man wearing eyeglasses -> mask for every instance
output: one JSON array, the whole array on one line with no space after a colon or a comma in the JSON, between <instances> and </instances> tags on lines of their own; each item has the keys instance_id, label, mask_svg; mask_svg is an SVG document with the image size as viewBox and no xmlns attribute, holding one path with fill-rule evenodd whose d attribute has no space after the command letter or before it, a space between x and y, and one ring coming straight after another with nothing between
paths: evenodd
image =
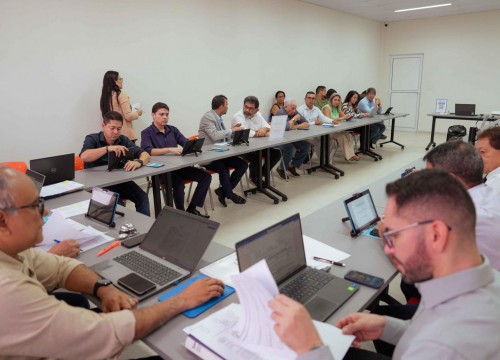
<instances>
[{"instance_id":1,"label":"man wearing eyeglasses","mask_svg":"<svg viewBox=\"0 0 500 360\"><path fill-rule=\"evenodd\" d=\"M42 233L44 206L32 181L25 175L13 169L0 167L0 288L3 294L0 298L0 358L66 358L99 359L118 356L127 345L145 336L180 312L198 305L223 292L222 282L212 279L197 282L174 298L151 306L135 309L138 301L114 287L110 282L103 283L96 273L77 260L47 253L32 248L43 240ZM47 293L57 288L93 295L101 300L101 307L105 314L99 314L87 309L70 306Z\"/></svg>"},{"instance_id":2,"label":"man wearing eyeglasses","mask_svg":"<svg viewBox=\"0 0 500 360\"><path fill-rule=\"evenodd\" d=\"M354 346L359 347L361 342L379 339L396 345L393 359L487 359L498 358L500 347L497 337L500 330L500 274L491 267L489 261L478 252L475 239L476 214L473 202L467 191L458 180L446 172L432 169L420 171L387 185L386 190L388 198L384 221L380 229L386 255L407 282L415 283L422 295L422 301L413 319L405 321L386 316L364 313L351 314L338 321L336 325L345 334L355 334ZM328 348L323 345L304 307L283 295L279 295L269 304L273 311L272 318L276 321L275 330L282 340L299 355L299 359L333 359ZM360 358L365 351L351 348L345 358Z\"/></svg>"}]
</instances>

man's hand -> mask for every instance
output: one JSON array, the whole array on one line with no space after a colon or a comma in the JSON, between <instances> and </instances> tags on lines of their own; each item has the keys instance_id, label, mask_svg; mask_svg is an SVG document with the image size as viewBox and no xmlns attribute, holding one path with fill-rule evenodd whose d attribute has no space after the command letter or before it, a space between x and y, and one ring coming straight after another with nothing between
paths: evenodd
<instances>
[{"instance_id":1,"label":"man's hand","mask_svg":"<svg viewBox=\"0 0 500 360\"><path fill-rule=\"evenodd\" d=\"M257 137L263 137L268 136L269 132L269 129L267 128L261 128L259 129L255 132Z\"/></svg>"},{"instance_id":2,"label":"man's hand","mask_svg":"<svg viewBox=\"0 0 500 360\"><path fill-rule=\"evenodd\" d=\"M134 161L127 161L127 163L125 163L124 168L125 171L133 171L141 167L142 166L138 161L132 160Z\"/></svg>"},{"instance_id":3,"label":"man's hand","mask_svg":"<svg viewBox=\"0 0 500 360\"><path fill-rule=\"evenodd\" d=\"M306 121L302 123L297 125L296 128L299 129L309 128L309 123Z\"/></svg>"},{"instance_id":4,"label":"man's hand","mask_svg":"<svg viewBox=\"0 0 500 360\"><path fill-rule=\"evenodd\" d=\"M67 239L60 242L55 245L50 249L47 251L50 253L57 255L69 257L74 258L78 256L80 252L80 244L76 241L71 239Z\"/></svg>"},{"instance_id":5,"label":"man's hand","mask_svg":"<svg viewBox=\"0 0 500 360\"><path fill-rule=\"evenodd\" d=\"M107 286L98 288L97 294L101 302L101 308L103 312L110 312L119 311L125 309L134 309L137 305L139 301L127 294L121 291L112 285Z\"/></svg>"},{"instance_id":6,"label":"man's hand","mask_svg":"<svg viewBox=\"0 0 500 360\"><path fill-rule=\"evenodd\" d=\"M106 148L108 148L108 152L115 152L115 153L117 157L126 155L127 147L119 145L113 145Z\"/></svg>"},{"instance_id":7,"label":"man's hand","mask_svg":"<svg viewBox=\"0 0 500 360\"><path fill-rule=\"evenodd\" d=\"M219 280L211 278L204 278L196 281L179 294L177 296L183 303L183 308L187 310L195 307L204 303L214 297L218 297L222 295L224 291L223 282Z\"/></svg>"},{"instance_id":8,"label":"man's hand","mask_svg":"<svg viewBox=\"0 0 500 360\"><path fill-rule=\"evenodd\" d=\"M323 123L320 119L316 119L315 121L315 125L322 125Z\"/></svg>"},{"instance_id":9,"label":"man's hand","mask_svg":"<svg viewBox=\"0 0 500 360\"><path fill-rule=\"evenodd\" d=\"M308 352L314 347L323 345L322 342L309 314L303 305L291 299L284 295L279 294L274 299L269 302L269 306L273 311L271 318L276 322L274 328L277 334L282 341L299 355Z\"/></svg>"},{"instance_id":10,"label":"man's hand","mask_svg":"<svg viewBox=\"0 0 500 360\"><path fill-rule=\"evenodd\" d=\"M380 99L378 98L376 98L375 101L375 106L380 107L381 105Z\"/></svg>"},{"instance_id":11,"label":"man's hand","mask_svg":"<svg viewBox=\"0 0 500 360\"><path fill-rule=\"evenodd\" d=\"M241 123L237 123L239 124L235 124L235 126L231 128L232 132L244 130L244 127L241 126Z\"/></svg>"},{"instance_id":12,"label":"man's hand","mask_svg":"<svg viewBox=\"0 0 500 360\"><path fill-rule=\"evenodd\" d=\"M381 335L385 327L386 322L386 318L383 316L373 314L361 313L352 313L337 322L336 326L342 329L343 334L351 334L357 336L353 343L354 346L359 347L361 341L366 341L378 339Z\"/></svg>"},{"instance_id":13,"label":"man's hand","mask_svg":"<svg viewBox=\"0 0 500 360\"><path fill-rule=\"evenodd\" d=\"M179 155L183 153L182 152L183 148L179 147L176 147L172 148L168 148L168 151L166 152L171 153L175 155Z\"/></svg>"}]
</instances>

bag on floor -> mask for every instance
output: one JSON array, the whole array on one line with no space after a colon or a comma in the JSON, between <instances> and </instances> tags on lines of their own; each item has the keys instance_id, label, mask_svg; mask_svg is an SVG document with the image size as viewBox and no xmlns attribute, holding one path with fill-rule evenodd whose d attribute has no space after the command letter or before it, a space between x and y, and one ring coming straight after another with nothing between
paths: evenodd
<instances>
[{"instance_id":1,"label":"bag on floor","mask_svg":"<svg viewBox=\"0 0 500 360\"><path fill-rule=\"evenodd\" d=\"M467 135L467 131L464 125L453 125L448 128L448 129L446 141L463 141L463 138Z\"/></svg>"}]
</instances>

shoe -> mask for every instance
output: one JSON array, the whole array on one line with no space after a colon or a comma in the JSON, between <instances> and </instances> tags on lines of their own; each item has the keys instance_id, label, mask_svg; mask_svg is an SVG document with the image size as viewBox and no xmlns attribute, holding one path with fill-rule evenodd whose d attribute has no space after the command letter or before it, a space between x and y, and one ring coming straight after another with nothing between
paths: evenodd
<instances>
[{"instance_id":1,"label":"shoe","mask_svg":"<svg viewBox=\"0 0 500 360\"><path fill-rule=\"evenodd\" d=\"M295 167L291 166L287 168L287 171L292 174L292 176L296 177L300 177L300 174L298 174Z\"/></svg>"},{"instance_id":2,"label":"shoe","mask_svg":"<svg viewBox=\"0 0 500 360\"><path fill-rule=\"evenodd\" d=\"M236 194L233 194L229 199L233 201L234 203L239 204L245 204L246 202L246 200L242 197Z\"/></svg>"},{"instance_id":3,"label":"shoe","mask_svg":"<svg viewBox=\"0 0 500 360\"><path fill-rule=\"evenodd\" d=\"M222 188L217 188L216 190L215 188L215 193L217 196L219 201L222 205L223 207L227 207L226 201L225 200L225 196L223 192Z\"/></svg>"},{"instance_id":4,"label":"shoe","mask_svg":"<svg viewBox=\"0 0 500 360\"><path fill-rule=\"evenodd\" d=\"M352 156L349 160L350 161L360 161L361 159L359 156L355 155L356 156Z\"/></svg>"},{"instance_id":5,"label":"shoe","mask_svg":"<svg viewBox=\"0 0 500 360\"><path fill-rule=\"evenodd\" d=\"M276 171L281 179L286 180L287 180L287 178L284 170L283 170L279 168L277 168Z\"/></svg>"},{"instance_id":6,"label":"shoe","mask_svg":"<svg viewBox=\"0 0 500 360\"><path fill-rule=\"evenodd\" d=\"M207 215L205 215L201 213L195 208L196 209L189 210L191 209L187 209L186 212L202 217L207 219L211 217Z\"/></svg>"},{"instance_id":7,"label":"shoe","mask_svg":"<svg viewBox=\"0 0 500 360\"><path fill-rule=\"evenodd\" d=\"M370 145L370 149L374 150L375 148L373 143L371 144Z\"/></svg>"},{"instance_id":8,"label":"shoe","mask_svg":"<svg viewBox=\"0 0 500 360\"><path fill-rule=\"evenodd\" d=\"M380 139L384 140L387 139L387 136L383 134L380 136Z\"/></svg>"}]
</instances>

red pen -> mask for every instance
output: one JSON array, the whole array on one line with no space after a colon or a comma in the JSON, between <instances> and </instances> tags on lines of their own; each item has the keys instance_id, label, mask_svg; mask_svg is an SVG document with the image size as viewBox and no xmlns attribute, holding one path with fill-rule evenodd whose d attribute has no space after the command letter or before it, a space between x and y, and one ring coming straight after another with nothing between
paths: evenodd
<instances>
[{"instance_id":1,"label":"red pen","mask_svg":"<svg viewBox=\"0 0 500 360\"><path fill-rule=\"evenodd\" d=\"M97 256L101 256L109 251L114 248L120 245L120 243L119 241L115 241L107 247L97 253Z\"/></svg>"}]
</instances>

